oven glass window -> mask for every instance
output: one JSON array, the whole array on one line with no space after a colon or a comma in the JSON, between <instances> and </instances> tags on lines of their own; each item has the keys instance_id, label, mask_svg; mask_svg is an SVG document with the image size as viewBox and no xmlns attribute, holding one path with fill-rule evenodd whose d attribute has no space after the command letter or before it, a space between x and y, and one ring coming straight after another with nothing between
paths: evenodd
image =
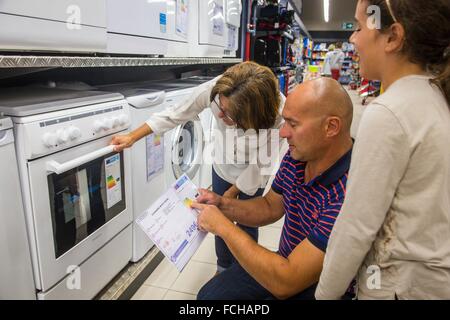
<instances>
[{"instance_id":1,"label":"oven glass window","mask_svg":"<svg viewBox=\"0 0 450 320\"><path fill-rule=\"evenodd\" d=\"M102 157L59 175L53 174L48 176L48 181L56 258L62 255L120 213L126 209L125 197L123 153L116 153Z\"/></svg>"}]
</instances>

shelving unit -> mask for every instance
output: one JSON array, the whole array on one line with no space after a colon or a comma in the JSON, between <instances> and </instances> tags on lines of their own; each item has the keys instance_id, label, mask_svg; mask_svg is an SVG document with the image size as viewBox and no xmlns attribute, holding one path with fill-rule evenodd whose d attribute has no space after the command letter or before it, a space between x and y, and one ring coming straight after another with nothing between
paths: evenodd
<instances>
[{"instance_id":1,"label":"shelving unit","mask_svg":"<svg viewBox=\"0 0 450 320\"><path fill-rule=\"evenodd\" d=\"M67 56L11 55L0 55L0 68L53 68L60 67L65 68L120 67L132 67L155 66L186 65L226 64L233 64L242 62L241 58L172 58L150 57L117 57Z\"/></svg>"},{"instance_id":2,"label":"shelving unit","mask_svg":"<svg viewBox=\"0 0 450 320\"><path fill-rule=\"evenodd\" d=\"M302 72L303 65L305 65L303 58L303 35L309 35L299 17L300 13L293 10L287 3L281 4L269 3L262 5L254 1L249 18L250 51L248 55L249 59L266 66L271 69L278 79L280 90L286 96L290 93L297 83L303 79Z\"/></svg>"},{"instance_id":3,"label":"shelving unit","mask_svg":"<svg viewBox=\"0 0 450 320\"><path fill-rule=\"evenodd\" d=\"M344 43L343 48L343 52L344 52L346 56L343 63L341 71L341 75L340 82L345 85L349 84L353 81L354 81L356 75L360 75L358 71L354 69L354 58L356 57L356 53L353 45L349 43Z\"/></svg>"}]
</instances>

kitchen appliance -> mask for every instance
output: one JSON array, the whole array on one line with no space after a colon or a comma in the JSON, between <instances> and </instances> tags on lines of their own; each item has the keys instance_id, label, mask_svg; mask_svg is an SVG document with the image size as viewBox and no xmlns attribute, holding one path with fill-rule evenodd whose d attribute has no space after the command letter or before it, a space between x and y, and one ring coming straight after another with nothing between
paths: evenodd
<instances>
[{"instance_id":1,"label":"kitchen appliance","mask_svg":"<svg viewBox=\"0 0 450 320\"><path fill-rule=\"evenodd\" d=\"M161 55L166 55L168 44L167 37L168 33L167 18L167 1L130 0L126 1L120 0L107 0L107 53L128 54Z\"/></svg>"},{"instance_id":2,"label":"kitchen appliance","mask_svg":"<svg viewBox=\"0 0 450 320\"><path fill-rule=\"evenodd\" d=\"M38 299L92 299L130 261L132 247L132 218L130 150L116 153L109 144L113 134L126 132L130 124L129 106L121 94L36 87L6 89L0 93L0 111L11 117L14 124L18 162L35 283Z\"/></svg>"},{"instance_id":3,"label":"kitchen appliance","mask_svg":"<svg viewBox=\"0 0 450 320\"><path fill-rule=\"evenodd\" d=\"M137 218L147 209L166 191L167 187L164 172L165 165L164 161L165 153L164 147L166 142L163 136L153 134L134 143L131 149L132 184L132 189L136 191L132 193L133 205L133 220ZM123 94L128 102L130 107L131 131L141 126L153 113L161 111L166 108L165 99L165 92L140 88L136 88L139 83L130 83L126 84L103 86L99 87L100 90L112 92L117 92ZM153 243L137 224L133 222L133 252L131 261L136 262L140 260L154 245Z\"/></svg>"},{"instance_id":4,"label":"kitchen appliance","mask_svg":"<svg viewBox=\"0 0 450 320\"><path fill-rule=\"evenodd\" d=\"M23 208L14 142L14 138L11 119L0 116L0 233L2 241L0 241L0 254L1 258L0 265L0 299L36 299L30 252L26 230L25 219Z\"/></svg>"},{"instance_id":5,"label":"kitchen appliance","mask_svg":"<svg viewBox=\"0 0 450 320\"><path fill-rule=\"evenodd\" d=\"M213 0L205 2L198 0L190 0L191 9L192 14L189 21L190 29L199 31L189 33L189 56L194 57L235 57L238 46L239 31L242 7L240 0Z\"/></svg>"},{"instance_id":6,"label":"kitchen appliance","mask_svg":"<svg viewBox=\"0 0 450 320\"><path fill-rule=\"evenodd\" d=\"M195 185L199 186L202 160L203 142L203 132L199 116L180 125L168 132L164 133L165 149L165 169L166 185L169 186L179 178L182 174L186 173ZM187 83L183 81L174 79L172 80L153 82L153 81L140 84L140 88L156 90L164 90L166 93L166 108L176 108L187 99L193 92L198 84L194 83Z\"/></svg>"},{"instance_id":7,"label":"kitchen appliance","mask_svg":"<svg viewBox=\"0 0 450 320\"><path fill-rule=\"evenodd\" d=\"M32 0L1 0L0 5L0 50L6 50L23 51L27 50L48 51L91 52L106 52L106 0Z\"/></svg>"},{"instance_id":8,"label":"kitchen appliance","mask_svg":"<svg viewBox=\"0 0 450 320\"><path fill-rule=\"evenodd\" d=\"M196 29L190 29L189 23L189 19L191 19L192 13L191 0L172 0L166 1L167 5L167 32L165 36L167 40L167 50L166 57L188 57L189 47L188 39L191 32L196 32Z\"/></svg>"}]
</instances>

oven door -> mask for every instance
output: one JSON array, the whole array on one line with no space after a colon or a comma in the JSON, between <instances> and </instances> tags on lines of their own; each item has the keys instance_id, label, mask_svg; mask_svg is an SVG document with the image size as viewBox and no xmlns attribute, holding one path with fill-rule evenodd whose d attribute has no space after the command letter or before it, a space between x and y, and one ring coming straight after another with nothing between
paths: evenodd
<instances>
[{"instance_id":1,"label":"oven door","mask_svg":"<svg viewBox=\"0 0 450 320\"><path fill-rule=\"evenodd\" d=\"M46 291L60 281L97 251L122 230L132 222L130 167L130 150L125 150L120 153L113 152L112 147L108 145L112 137L107 137L38 159L28 162L33 216L36 238L36 247L38 259L38 271L41 281L36 281L42 291ZM127 243L123 246L129 246L131 251L131 243ZM108 260L103 262L108 265Z\"/></svg>"}]
</instances>

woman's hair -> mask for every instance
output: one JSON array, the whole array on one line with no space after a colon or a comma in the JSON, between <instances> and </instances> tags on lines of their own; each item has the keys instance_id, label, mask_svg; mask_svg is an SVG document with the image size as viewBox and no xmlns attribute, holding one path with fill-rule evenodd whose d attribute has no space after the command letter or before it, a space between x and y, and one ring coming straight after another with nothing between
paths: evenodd
<instances>
[{"instance_id":1,"label":"woman's hair","mask_svg":"<svg viewBox=\"0 0 450 320\"><path fill-rule=\"evenodd\" d=\"M222 95L229 99L229 109L228 111L238 127L245 130L250 129L268 129L274 126L278 114L281 101L279 92L277 79L272 71L268 68L251 61L247 61L230 67L219 79L213 88L210 97L211 103L217 95Z\"/></svg>"},{"instance_id":2,"label":"woman's hair","mask_svg":"<svg viewBox=\"0 0 450 320\"><path fill-rule=\"evenodd\" d=\"M381 16L381 33L386 30L396 21L400 23L405 29L405 43L403 48L403 52L409 59L413 63L422 65L436 77L430 81L441 89L446 99L448 104L450 104L450 16L450 0L360 0L379 7Z\"/></svg>"}]
</instances>

